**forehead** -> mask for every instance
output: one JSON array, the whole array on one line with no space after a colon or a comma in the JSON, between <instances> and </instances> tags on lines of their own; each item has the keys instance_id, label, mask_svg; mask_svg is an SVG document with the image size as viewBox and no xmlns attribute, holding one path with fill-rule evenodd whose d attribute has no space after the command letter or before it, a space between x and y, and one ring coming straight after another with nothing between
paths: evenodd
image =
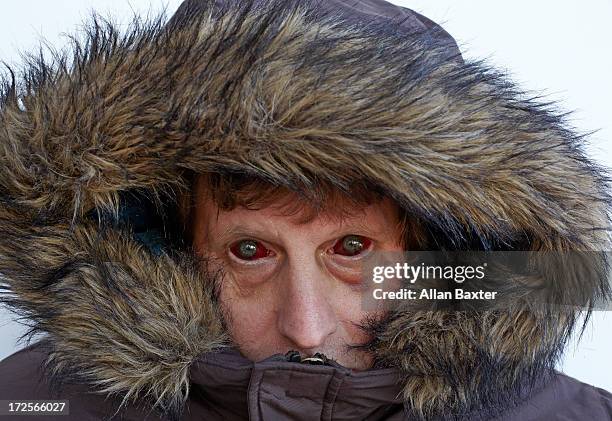
<instances>
[{"instance_id":1,"label":"forehead","mask_svg":"<svg viewBox=\"0 0 612 421\"><path fill-rule=\"evenodd\" d=\"M222 211L233 210L241 207L247 209L267 210L270 216L293 216L297 222L308 222L312 219L323 218L334 220L350 219L361 213L372 204L381 205L372 207L389 208L394 206L394 202L385 198L375 186L371 186L361 183L356 183L350 187L350 193L325 183L305 188L298 193L282 186L274 185L261 179L242 175L208 174L194 175L191 193L192 197L191 204L202 207L211 199Z\"/></svg>"},{"instance_id":2,"label":"forehead","mask_svg":"<svg viewBox=\"0 0 612 421\"><path fill-rule=\"evenodd\" d=\"M195 202L195 217L200 226L205 225L212 229L218 230L241 229L252 231L263 231L274 232L298 230L302 232L323 233L335 233L350 228L369 233L373 235L394 230L399 222L399 209L395 202L387 198L368 204L357 203L347 200L335 201L320 209L314 208L305 200L293 193L289 193L260 207L250 208L243 206L237 206L231 209L223 209L208 195L200 195Z\"/></svg>"}]
</instances>

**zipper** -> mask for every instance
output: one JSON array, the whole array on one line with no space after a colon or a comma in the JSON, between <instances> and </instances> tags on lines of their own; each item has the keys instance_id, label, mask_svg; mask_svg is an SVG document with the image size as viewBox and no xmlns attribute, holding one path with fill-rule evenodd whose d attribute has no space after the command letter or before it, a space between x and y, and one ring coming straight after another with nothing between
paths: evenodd
<instances>
[{"instance_id":1,"label":"zipper","mask_svg":"<svg viewBox=\"0 0 612 421\"><path fill-rule=\"evenodd\" d=\"M317 365L324 365L333 366L332 361L333 361L321 353L316 353L312 356L302 356L299 352L294 350L289 350L285 355L286 360L289 362L295 362L304 364Z\"/></svg>"}]
</instances>

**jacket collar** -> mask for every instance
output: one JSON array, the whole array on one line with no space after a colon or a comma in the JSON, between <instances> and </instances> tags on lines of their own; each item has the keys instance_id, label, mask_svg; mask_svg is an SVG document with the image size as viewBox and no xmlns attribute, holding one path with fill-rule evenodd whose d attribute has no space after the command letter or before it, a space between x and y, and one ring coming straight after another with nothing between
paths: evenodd
<instances>
[{"instance_id":1,"label":"jacket collar","mask_svg":"<svg viewBox=\"0 0 612 421\"><path fill-rule=\"evenodd\" d=\"M323 420L332 419L386 419L390 412L397 414L403 412L402 388L399 382L400 374L397 369L391 368L362 371L355 371L332 362L325 365L315 365L287 361L286 355L276 354L258 362L249 361L233 348L226 348L218 352L206 353L197 359L190 370L191 387L197 389L192 395L205 396L205 404L228 419L237 418L254 420L281 419L288 414L297 419L310 419Z\"/></svg>"}]
</instances>

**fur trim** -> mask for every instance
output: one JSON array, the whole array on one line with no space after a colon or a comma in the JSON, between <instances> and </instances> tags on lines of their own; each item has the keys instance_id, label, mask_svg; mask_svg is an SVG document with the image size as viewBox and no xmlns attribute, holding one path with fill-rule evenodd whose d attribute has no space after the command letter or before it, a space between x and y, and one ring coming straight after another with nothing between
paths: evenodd
<instances>
[{"instance_id":1,"label":"fur trim","mask_svg":"<svg viewBox=\"0 0 612 421\"><path fill-rule=\"evenodd\" d=\"M321 180L346 190L352 181L375 184L426 225L436 240L426 247L458 249L604 250L608 248L609 200L605 171L586 158L581 148L582 137L571 130L552 106L527 97L502 75L481 62L459 62L449 58L446 49L421 36L395 31L393 26L359 26L319 12L314 2L273 1L254 9L245 2L228 7L204 7L188 19L137 21L122 35L111 24L94 20L84 39L75 41L70 51L52 61L29 59L22 74L5 79L0 112L0 269L7 287L1 298L31 322L33 332L46 332L53 350L48 364L56 378L78 378L103 392L121 393L125 398L150 397L166 412L178 416L188 388L186 370L197 355L224 344L225 332L207 280L186 257L156 256L140 247L128 231L90 220L92 213L119 216L121 192L138 191L161 203L182 187L182 171L246 173L307 194ZM373 328L378 338L370 346L382 363L399 367L406 376L404 393L415 413L427 418L439 413L456 414L491 403L491 393L512 389L520 380L534 379L553 366L576 319L572 311L551 314L526 306L486 314L397 312ZM584 287L596 298L607 293L604 278ZM597 271L608 264L602 253Z\"/></svg>"},{"instance_id":2,"label":"fur trim","mask_svg":"<svg viewBox=\"0 0 612 421\"><path fill-rule=\"evenodd\" d=\"M223 346L226 338L221 317L213 299L214 281L204 278L194 262L187 259L176 261L165 255L154 257L129 238L129 233L107 230L95 225L80 224L72 231L68 225L38 226L9 222L2 213L0 232L3 238L0 248L2 271L9 281L11 295L4 295L2 300L18 310L31 328L31 334L44 331L49 357L45 364L53 388L72 382L86 383L100 393L119 394L125 403L144 397L172 418L179 415L189 391L188 371L191 364L199 355Z\"/></svg>"}]
</instances>

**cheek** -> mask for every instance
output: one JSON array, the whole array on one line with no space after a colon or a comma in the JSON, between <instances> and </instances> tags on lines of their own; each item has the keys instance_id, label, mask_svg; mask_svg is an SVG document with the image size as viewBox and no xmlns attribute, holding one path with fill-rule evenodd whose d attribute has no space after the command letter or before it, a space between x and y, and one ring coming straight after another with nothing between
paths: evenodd
<instances>
[{"instance_id":1,"label":"cheek","mask_svg":"<svg viewBox=\"0 0 612 421\"><path fill-rule=\"evenodd\" d=\"M359 344L366 342L370 337L368 333L359 327L368 317L373 315L373 313L365 310L362 301L362 293L349 285L343 283L337 286L336 298L333 306L342 329L341 330L343 337L346 343Z\"/></svg>"},{"instance_id":2,"label":"cheek","mask_svg":"<svg viewBox=\"0 0 612 421\"><path fill-rule=\"evenodd\" d=\"M256 287L243 285L236 281L225 278L220 287L219 299L224 313L230 336L246 357L255 360L267 357L268 347L276 345L276 317L274 308L274 290L264 283Z\"/></svg>"},{"instance_id":3,"label":"cheek","mask_svg":"<svg viewBox=\"0 0 612 421\"><path fill-rule=\"evenodd\" d=\"M338 259L330 256L323 261L326 269L326 280L325 285L328 301L338 322L338 328L333 341L343 344L362 344L368 341L371 337L369 333L360 327L370 317L375 315L364 303L364 296L367 292L364 288L363 268L365 264L363 260L357 259L351 262L344 259Z\"/></svg>"}]
</instances>

